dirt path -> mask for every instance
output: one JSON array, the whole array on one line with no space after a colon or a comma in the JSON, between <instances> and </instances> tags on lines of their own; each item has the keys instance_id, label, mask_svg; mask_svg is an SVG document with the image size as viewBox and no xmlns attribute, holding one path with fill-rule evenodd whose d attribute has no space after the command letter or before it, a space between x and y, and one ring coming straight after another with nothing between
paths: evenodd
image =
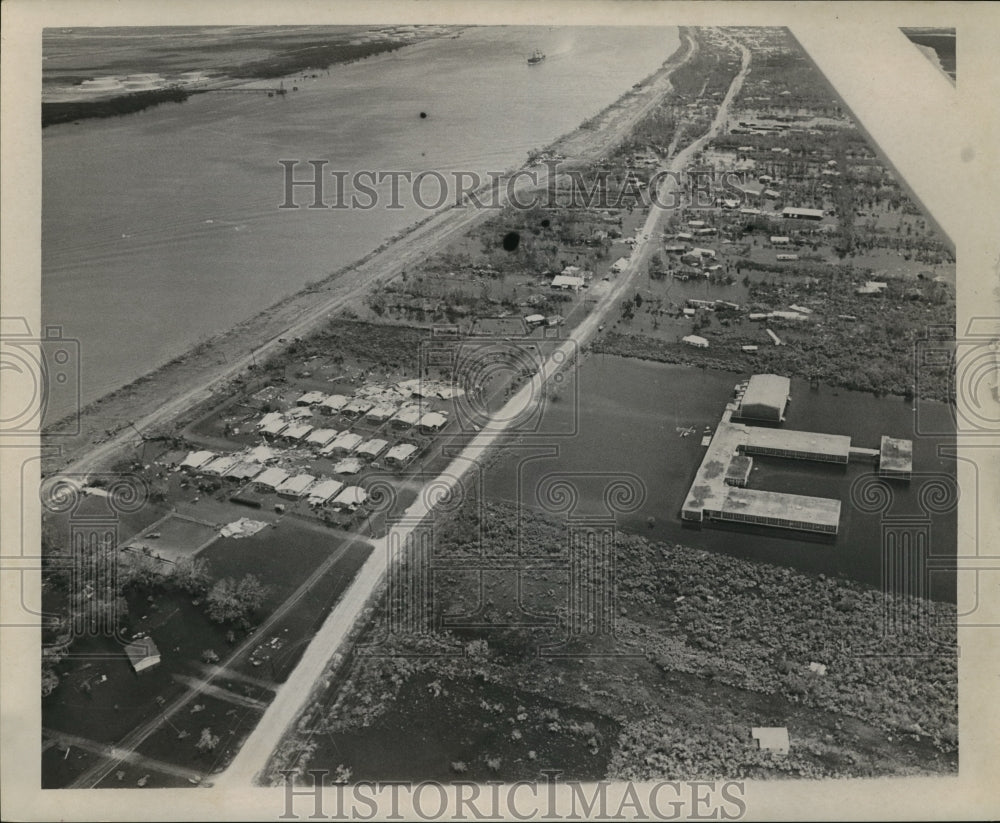
<instances>
[{"instance_id":1,"label":"dirt path","mask_svg":"<svg viewBox=\"0 0 1000 823\"><path fill-rule=\"evenodd\" d=\"M401 549L434 507L420 494L399 520L406 526L394 527L385 538L375 541L375 548L353 582L311 642L298 666L286 682L230 765L213 783L219 787L244 787L259 777L290 726L312 698L314 690L323 687L323 676L367 608ZM591 339L607 316L634 287L634 283L656 243L653 239L666 210L654 203L626 270L600 296L590 315L569 332L565 342L554 351L540 367L540 381L543 386L575 359L575 353ZM511 420L520 419L519 411L528 408L543 395L536 390L537 381L528 381L507 403L436 480L429 483L443 496L458 492L456 488L472 465L481 465L501 434L505 432ZM708 132L669 161L667 171L681 172L700 148L716 134L742 84L750 65L750 51L742 49L742 69L733 81ZM667 195L682 185L679 174L665 176L661 195ZM669 198L661 196L659 202L669 202Z\"/></svg>"},{"instance_id":2,"label":"dirt path","mask_svg":"<svg viewBox=\"0 0 1000 823\"><path fill-rule=\"evenodd\" d=\"M136 382L126 386L87 407L80 419L80 434L69 436L65 424L53 426L43 443L59 450L43 460L44 473L84 473L97 470L140 441L136 430L148 435L206 399L226 383L284 348L284 341L303 336L323 325L336 312L362 299L372 287L392 280L404 270L429 258L449 240L496 213L495 209L445 208L353 265L271 307ZM682 33L682 46L638 92L631 92L601 113L595 128L579 129L557 140L552 148L580 163L595 159L622 140L642 117L671 90L670 74L697 51L697 41L686 31ZM518 194L535 187L533 181L519 179L512 189ZM547 183L547 168L538 166L538 185ZM499 191L509 193L504 177Z\"/></svg>"},{"instance_id":3,"label":"dirt path","mask_svg":"<svg viewBox=\"0 0 1000 823\"><path fill-rule=\"evenodd\" d=\"M195 682L191 691L186 692L164 707L163 711L131 731L105 753L109 759L100 761L75 779L67 788L93 788L111 773L121 761L128 760L131 754L166 722L190 703L204 693L214 693L214 680L228 677L227 671L240 657L260 642L263 637L288 614L291 609L311 590L331 567L342 559L354 542L368 542L356 535L354 540L343 545L322 562L306 580L264 621L222 661L202 679Z\"/></svg>"}]
</instances>

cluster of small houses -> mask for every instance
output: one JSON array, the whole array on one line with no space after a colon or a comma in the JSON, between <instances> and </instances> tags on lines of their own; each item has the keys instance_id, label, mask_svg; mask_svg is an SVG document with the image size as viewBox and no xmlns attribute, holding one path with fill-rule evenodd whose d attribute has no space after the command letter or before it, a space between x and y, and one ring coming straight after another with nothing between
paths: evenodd
<instances>
[{"instance_id":1,"label":"cluster of small houses","mask_svg":"<svg viewBox=\"0 0 1000 823\"><path fill-rule=\"evenodd\" d=\"M353 397L312 391L299 396L294 407L284 412L268 412L256 424L256 429L268 442L307 447L322 457L339 458L333 467L334 474L346 476L359 474L366 466L380 459L393 468L402 468L412 460L419 449L414 443L400 442L391 446L388 440L377 437L368 438L358 433L313 425L313 408L328 416L339 414L347 418L364 419L373 424L387 424L398 431L415 429L425 434L440 432L448 423L446 412L431 411L419 402L398 402L405 397L452 397L461 391L449 386L415 379L398 384L393 390L367 387L370 393ZM192 451L181 461L180 468L190 474L219 478L248 485L256 491L276 494L291 500L307 499L310 506L355 511L367 501L367 492L361 487L330 478L316 477L305 472L293 473L267 463L276 459L278 453L266 443L236 453L220 454L207 450Z\"/></svg>"}]
</instances>

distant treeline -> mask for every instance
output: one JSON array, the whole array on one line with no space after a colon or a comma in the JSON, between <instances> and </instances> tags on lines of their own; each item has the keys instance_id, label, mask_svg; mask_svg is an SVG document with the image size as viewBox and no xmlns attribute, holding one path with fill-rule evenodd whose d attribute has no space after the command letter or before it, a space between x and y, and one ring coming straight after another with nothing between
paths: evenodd
<instances>
[{"instance_id":1,"label":"distant treeline","mask_svg":"<svg viewBox=\"0 0 1000 823\"><path fill-rule=\"evenodd\" d=\"M323 70L335 63L346 63L366 58L381 53L393 51L406 44L398 42L386 42L355 44L334 42L317 44L300 48L285 54L278 53L268 58L223 68L220 70L234 77L258 79L276 78L307 70Z\"/></svg>"},{"instance_id":2,"label":"distant treeline","mask_svg":"<svg viewBox=\"0 0 1000 823\"><path fill-rule=\"evenodd\" d=\"M153 90L134 92L106 99L42 103L42 127L90 118L105 118L137 112L167 102L184 102L190 93L179 86Z\"/></svg>"}]
</instances>

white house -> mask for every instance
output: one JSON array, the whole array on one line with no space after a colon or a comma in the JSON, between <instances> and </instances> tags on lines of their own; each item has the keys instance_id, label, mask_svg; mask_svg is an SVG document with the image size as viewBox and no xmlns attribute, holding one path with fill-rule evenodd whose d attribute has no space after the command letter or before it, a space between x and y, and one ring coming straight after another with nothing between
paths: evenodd
<instances>
[{"instance_id":1,"label":"white house","mask_svg":"<svg viewBox=\"0 0 1000 823\"><path fill-rule=\"evenodd\" d=\"M400 428L407 428L417 424L425 412L418 406L410 406L403 408L392 417L390 422L394 426ZM542 317L543 322L545 317Z\"/></svg>"},{"instance_id":2,"label":"white house","mask_svg":"<svg viewBox=\"0 0 1000 823\"><path fill-rule=\"evenodd\" d=\"M367 399L356 397L345 405L341 410L343 414L354 417L359 417L365 414L374 407L375 404Z\"/></svg>"},{"instance_id":3,"label":"white house","mask_svg":"<svg viewBox=\"0 0 1000 823\"><path fill-rule=\"evenodd\" d=\"M709 348L709 342L703 337L696 335L687 335L682 338L682 342L693 347L700 348Z\"/></svg>"},{"instance_id":4,"label":"white house","mask_svg":"<svg viewBox=\"0 0 1000 823\"><path fill-rule=\"evenodd\" d=\"M310 506L319 506L327 504L330 501L340 492L344 485L341 481L325 478L313 485L309 491L308 502Z\"/></svg>"},{"instance_id":5,"label":"white house","mask_svg":"<svg viewBox=\"0 0 1000 823\"><path fill-rule=\"evenodd\" d=\"M138 673L158 665L161 661L160 653L152 638L147 636L132 641L125 646L125 652L135 672Z\"/></svg>"},{"instance_id":6,"label":"white house","mask_svg":"<svg viewBox=\"0 0 1000 823\"><path fill-rule=\"evenodd\" d=\"M333 501L332 505L336 508L344 508L354 512L357 508L365 503L368 497L367 493L362 487L356 486L348 486L342 490L339 494Z\"/></svg>"},{"instance_id":7,"label":"white house","mask_svg":"<svg viewBox=\"0 0 1000 823\"><path fill-rule=\"evenodd\" d=\"M571 289L575 291L583 287L585 282L583 277L564 275L561 274L554 277L551 284L551 288L564 289Z\"/></svg>"},{"instance_id":8,"label":"white house","mask_svg":"<svg viewBox=\"0 0 1000 823\"><path fill-rule=\"evenodd\" d=\"M352 433L348 431L344 431L320 450L322 454L347 454L355 450L363 441L362 436Z\"/></svg>"},{"instance_id":9,"label":"white house","mask_svg":"<svg viewBox=\"0 0 1000 823\"><path fill-rule=\"evenodd\" d=\"M413 456L418 449L415 445L407 443L400 443L392 448L385 456L386 463L399 466L405 465Z\"/></svg>"},{"instance_id":10,"label":"white house","mask_svg":"<svg viewBox=\"0 0 1000 823\"><path fill-rule=\"evenodd\" d=\"M357 474L362 470L363 466L360 460L354 456L349 458L345 458L336 463L333 468L334 473L338 474L349 475Z\"/></svg>"},{"instance_id":11,"label":"white house","mask_svg":"<svg viewBox=\"0 0 1000 823\"><path fill-rule=\"evenodd\" d=\"M280 433L280 437L290 442L296 443L305 439L308 434L312 431L313 427L307 423L301 422L295 422L290 424Z\"/></svg>"},{"instance_id":12,"label":"white house","mask_svg":"<svg viewBox=\"0 0 1000 823\"><path fill-rule=\"evenodd\" d=\"M223 455L204 465L201 469L203 473L214 476L222 476L228 471L241 461L239 457L235 455Z\"/></svg>"},{"instance_id":13,"label":"white house","mask_svg":"<svg viewBox=\"0 0 1000 823\"><path fill-rule=\"evenodd\" d=\"M421 417L418 424L421 429L428 432L436 432L441 430L447 424L447 420L442 414L435 412L429 412Z\"/></svg>"},{"instance_id":14,"label":"white house","mask_svg":"<svg viewBox=\"0 0 1000 823\"><path fill-rule=\"evenodd\" d=\"M299 498L303 497L316 480L315 476L303 473L288 478L277 487L276 491L280 496L288 498Z\"/></svg>"},{"instance_id":15,"label":"white house","mask_svg":"<svg viewBox=\"0 0 1000 823\"><path fill-rule=\"evenodd\" d=\"M375 438L363 443L356 448L355 453L360 456L367 459L373 460L379 456L388 446L388 442L382 439Z\"/></svg>"},{"instance_id":16,"label":"white house","mask_svg":"<svg viewBox=\"0 0 1000 823\"><path fill-rule=\"evenodd\" d=\"M329 414L334 414L338 412L349 402L349 398L341 394L334 394L327 397L318 404L319 409L323 412Z\"/></svg>"},{"instance_id":17,"label":"white house","mask_svg":"<svg viewBox=\"0 0 1000 823\"><path fill-rule=\"evenodd\" d=\"M274 492L289 476L288 472L276 467L272 467L267 469L255 478L254 485L258 490L268 492Z\"/></svg>"},{"instance_id":18,"label":"white house","mask_svg":"<svg viewBox=\"0 0 1000 823\"><path fill-rule=\"evenodd\" d=\"M207 464L212 460L216 458L216 453L205 450L192 452L182 461L180 465L182 469L197 469Z\"/></svg>"},{"instance_id":19,"label":"white house","mask_svg":"<svg viewBox=\"0 0 1000 823\"><path fill-rule=\"evenodd\" d=\"M398 407L394 404L380 403L366 413L365 419L373 423L381 423L390 419L395 413Z\"/></svg>"},{"instance_id":20,"label":"white house","mask_svg":"<svg viewBox=\"0 0 1000 823\"><path fill-rule=\"evenodd\" d=\"M322 428L312 430L306 439L308 444L317 448L321 448L325 446L337 437L339 433L337 430Z\"/></svg>"},{"instance_id":21,"label":"white house","mask_svg":"<svg viewBox=\"0 0 1000 823\"><path fill-rule=\"evenodd\" d=\"M299 397L296 401L296 405L301 406L311 406L319 404L324 400L326 396L324 393L317 391L310 391Z\"/></svg>"},{"instance_id":22,"label":"white house","mask_svg":"<svg viewBox=\"0 0 1000 823\"><path fill-rule=\"evenodd\" d=\"M287 428L288 423L281 414L273 413L266 416L258 425L259 432L264 435L273 437L279 434Z\"/></svg>"}]
</instances>

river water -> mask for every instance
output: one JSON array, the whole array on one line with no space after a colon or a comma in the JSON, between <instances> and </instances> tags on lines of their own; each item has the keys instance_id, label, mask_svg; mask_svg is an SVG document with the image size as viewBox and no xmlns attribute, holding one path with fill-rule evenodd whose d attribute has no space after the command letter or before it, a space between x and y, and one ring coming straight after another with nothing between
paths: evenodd
<instances>
[{"instance_id":1,"label":"river water","mask_svg":"<svg viewBox=\"0 0 1000 823\"><path fill-rule=\"evenodd\" d=\"M145 373L363 255L426 214L422 209L309 210L310 192L296 191L300 209L279 210L285 192L281 159L302 160L296 176L306 177L306 159L326 159L330 170L500 171L523 164L528 153L576 127L658 68L680 44L676 27L622 28L469 28L458 37L427 41L354 64L336 66L314 78L285 80L299 91L269 98L263 94L208 93L125 117L53 126L43 132L42 323L62 326L64 335L81 340L83 402L89 402ZM544 63L529 68L525 59L536 47L548 55ZM49 408L50 421L69 409Z\"/></svg>"},{"instance_id":2,"label":"river water","mask_svg":"<svg viewBox=\"0 0 1000 823\"><path fill-rule=\"evenodd\" d=\"M619 528L649 537L797 568L815 574L840 575L876 586L883 585L882 545L901 530L927 529L932 556L925 592L935 599L953 600L956 592L955 572L945 568L956 553L957 519L954 438L918 436L913 403L792 380L792 398L783 428L852 436L853 446L878 448L882 434L914 440L913 480L879 484L888 496L885 509L878 511L879 491L862 492L862 485L873 481L874 466L860 462L838 467L803 461L755 458L749 488L841 499L840 533L834 538L815 538L800 532L754 527L694 528L681 524L680 509L706 449L700 443L706 426L714 429L740 375L596 354L584 360L536 425L485 478L487 497L577 520L610 516L604 492L618 479L633 484L638 491L634 509L614 515ZM945 404L925 403L919 407L922 431L949 431L950 410ZM568 496L550 485L560 479L573 486L576 502L571 511L566 510ZM677 429L693 428L686 438Z\"/></svg>"}]
</instances>

